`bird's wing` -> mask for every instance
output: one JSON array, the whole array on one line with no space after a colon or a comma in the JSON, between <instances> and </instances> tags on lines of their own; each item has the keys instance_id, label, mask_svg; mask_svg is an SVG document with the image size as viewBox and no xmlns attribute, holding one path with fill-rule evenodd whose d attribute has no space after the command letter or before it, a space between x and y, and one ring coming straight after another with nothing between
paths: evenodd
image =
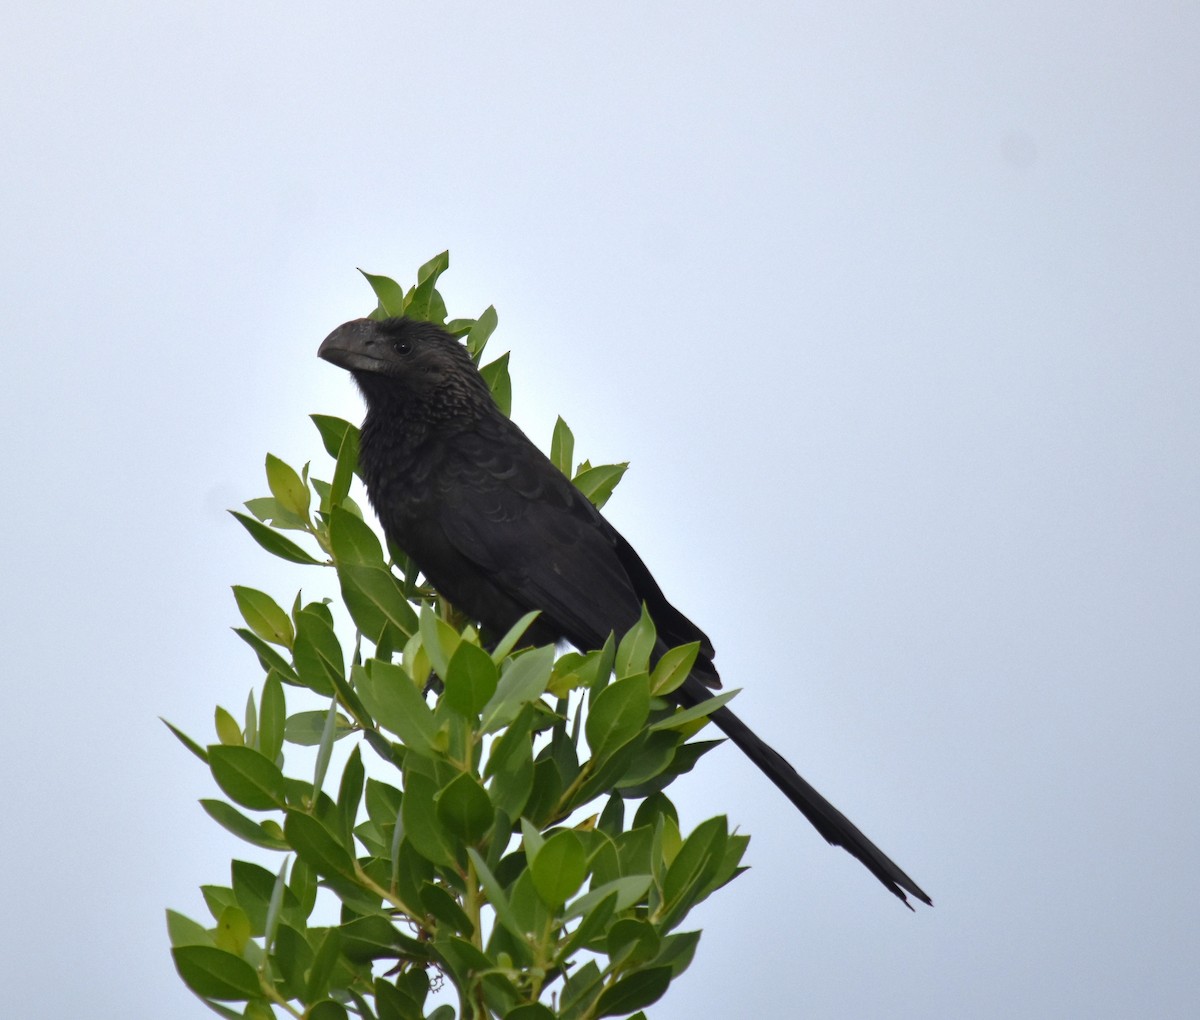
<instances>
[{"instance_id":1,"label":"bird's wing","mask_svg":"<svg viewBox=\"0 0 1200 1020\"><path fill-rule=\"evenodd\" d=\"M563 635L582 648L598 647L613 630L620 635L637 621L642 601L618 553L616 532L599 515L587 499L515 426L508 429L457 435L447 448L437 479L440 528L453 548L487 574L489 581L522 608L541 610Z\"/></svg>"}]
</instances>

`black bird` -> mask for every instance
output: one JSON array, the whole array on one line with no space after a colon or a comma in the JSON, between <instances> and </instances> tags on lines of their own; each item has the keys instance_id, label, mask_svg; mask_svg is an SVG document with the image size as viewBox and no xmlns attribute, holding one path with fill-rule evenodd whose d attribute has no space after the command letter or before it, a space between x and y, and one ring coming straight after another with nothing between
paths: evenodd
<instances>
[{"instance_id":1,"label":"black bird","mask_svg":"<svg viewBox=\"0 0 1200 1020\"><path fill-rule=\"evenodd\" d=\"M659 654L673 646L699 640L700 653L692 673L672 697L684 706L704 701L720 683L709 638L668 601L639 555L567 477L499 410L464 345L435 324L405 318L345 322L322 342L318 356L351 372L368 406L361 433L360 464L369 498L390 540L410 557L439 592L483 626L501 634L531 609L542 611L527 636L540 644L565 639L582 650L600 647L612 632L621 635L638 621L643 601L657 627ZM726 707L713 712L711 719L784 793L829 843L844 847L908 906L906 892L930 906L932 900L855 826Z\"/></svg>"}]
</instances>

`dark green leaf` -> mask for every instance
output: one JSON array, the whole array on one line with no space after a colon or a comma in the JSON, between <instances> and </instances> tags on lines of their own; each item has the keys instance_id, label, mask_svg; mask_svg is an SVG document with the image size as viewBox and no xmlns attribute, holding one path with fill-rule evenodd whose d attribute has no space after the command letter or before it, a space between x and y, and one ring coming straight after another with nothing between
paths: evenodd
<instances>
[{"instance_id":1,"label":"dark green leaf","mask_svg":"<svg viewBox=\"0 0 1200 1020\"><path fill-rule=\"evenodd\" d=\"M474 925L456 898L447 891L443 886L426 883L421 890L421 903L428 913L444 924L448 925L451 930L469 937L474 934Z\"/></svg>"},{"instance_id":2,"label":"dark green leaf","mask_svg":"<svg viewBox=\"0 0 1200 1020\"><path fill-rule=\"evenodd\" d=\"M261 990L255 969L238 956L216 947L191 945L172 948L172 954L179 974L190 989L199 995L218 1000L237 1001L260 995Z\"/></svg>"},{"instance_id":3,"label":"dark green leaf","mask_svg":"<svg viewBox=\"0 0 1200 1020\"><path fill-rule=\"evenodd\" d=\"M234 802L250 809L265 810L282 806L284 801L284 782L282 774L274 762L252 748L218 745L208 747L209 765L215 780L221 788Z\"/></svg>"},{"instance_id":4,"label":"dark green leaf","mask_svg":"<svg viewBox=\"0 0 1200 1020\"><path fill-rule=\"evenodd\" d=\"M620 979L602 993L597 1004L596 1017L622 1016L652 1004L662 997L670 983L672 973L670 967L658 967L636 972Z\"/></svg>"},{"instance_id":5,"label":"dark green leaf","mask_svg":"<svg viewBox=\"0 0 1200 1020\"><path fill-rule=\"evenodd\" d=\"M503 1020L556 1020L556 1014L546 1006L540 1003L527 1003L505 1013Z\"/></svg>"},{"instance_id":6,"label":"dark green leaf","mask_svg":"<svg viewBox=\"0 0 1200 1020\"><path fill-rule=\"evenodd\" d=\"M295 543L281 535L277 531L247 515L234 511L229 511L243 526L261 547L275 555L292 562L319 565L321 562Z\"/></svg>"},{"instance_id":7,"label":"dark green leaf","mask_svg":"<svg viewBox=\"0 0 1200 1020\"><path fill-rule=\"evenodd\" d=\"M348 1020L348 1015L344 1006L332 999L324 999L311 1006L305 1014L306 1020Z\"/></svg>"}]
</instances>

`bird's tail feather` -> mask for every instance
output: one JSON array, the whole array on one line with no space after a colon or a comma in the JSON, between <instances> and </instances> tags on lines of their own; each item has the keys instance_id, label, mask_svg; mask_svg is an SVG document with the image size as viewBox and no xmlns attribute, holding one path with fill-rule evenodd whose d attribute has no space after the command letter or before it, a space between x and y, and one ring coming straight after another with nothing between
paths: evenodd
<instances>
[{"instance_id":1,"label":"bird's tail feather","mask_svg":"<svg viewBox=\"0 0 1200 1020\"><path fill-rule=\"evenodd\" d=\"M709 717L788 798L830 844L842 847L861 862L887 888L912 909L905 892L932 906L932 900L915 882L809 783L777 752L760 738L728 708L720 708ZM677 692L679 699L691 705L706 700L713 693L694 678L690 677Z\"/></svg>"}]
</instances>

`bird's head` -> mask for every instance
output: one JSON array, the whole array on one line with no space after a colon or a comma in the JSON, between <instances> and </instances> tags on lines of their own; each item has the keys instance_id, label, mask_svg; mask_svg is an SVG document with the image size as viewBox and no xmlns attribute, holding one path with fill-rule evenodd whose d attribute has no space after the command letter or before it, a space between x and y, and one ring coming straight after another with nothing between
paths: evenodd
<instances>
[{"instance_id":1,"label":"bird's head","mask_svg":"<svg viewBox=\"0 0 1200 1020\"><path fill-rule=\"evenodd\" d=\"M443 410L459 414L482 401L491 406L490 394L463 344L435 324L406 318L373 319L360 318L341 325L325 338L318 350L319 357L352 373L369 404L398 401L414 412L421 408L430 413L448 404Z\"/></svg>"}]
</instances>

